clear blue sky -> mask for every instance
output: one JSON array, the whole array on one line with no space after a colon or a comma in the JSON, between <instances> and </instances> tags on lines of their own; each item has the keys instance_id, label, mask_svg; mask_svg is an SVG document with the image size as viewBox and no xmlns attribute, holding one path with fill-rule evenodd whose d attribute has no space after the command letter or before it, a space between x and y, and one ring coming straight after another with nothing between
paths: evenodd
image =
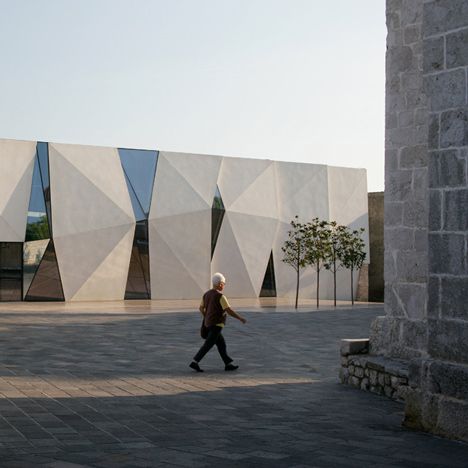
<instances>
[{"instance_id":1,"label":"clear blue sky","mask_svg":"<svg viewBox=\"0 0 468 468\"><path fill-rule=\"evenodd\" d=\"M383 190L384 146L384 70L385 36L385 0L0 0L0 138L7 138L154 149L295 161L364 168L368 170L368 191Z\"/></svg>"}]
</instances>

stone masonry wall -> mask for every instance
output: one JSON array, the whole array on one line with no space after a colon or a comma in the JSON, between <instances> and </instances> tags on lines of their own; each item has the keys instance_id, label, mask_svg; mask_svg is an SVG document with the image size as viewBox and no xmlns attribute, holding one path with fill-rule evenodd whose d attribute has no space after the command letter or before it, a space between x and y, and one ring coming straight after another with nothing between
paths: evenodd
<instances>
[{"instance_id":1,"label":"stone masonry wall","mask_svg":"<svg viewBox=\"0 0 468 468\"><path fill-rule=\"evenodd\" d=\"M424 54L423 64L425 89L429 100L429 228L428 348L428 358L414 362L410 374L413 391L408 399L406 411L406 424L443 435L468 440L468 190L467 163L468 155L468 0L432 0L424 2L423 50Z\"/></svg>"},{"instance_id":2,"label":"stone masonry wall","mask_svg":"<svg viewBox=\"0 0 468 468\"><path fill-rule=\"evenodd\" d=\"M386 112L384 228L385 258L385 316L378 319L372 324L370 349L372 354L382 354L399 358L410 358L427 355L426 305L427 291L428 185L428 162L427 158L428 118L427 102L423 88L423 67L422 38L423 4L421 0L387 0L387 25L388 31L386 65Z\"/></svg>"}]
</instances>

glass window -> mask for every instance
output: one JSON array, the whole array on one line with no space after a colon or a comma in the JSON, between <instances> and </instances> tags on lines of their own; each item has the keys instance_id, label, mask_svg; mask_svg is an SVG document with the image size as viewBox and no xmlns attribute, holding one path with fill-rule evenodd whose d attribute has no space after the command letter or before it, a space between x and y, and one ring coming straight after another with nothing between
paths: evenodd
<instances>
[{"instance_id":1,"label":"glass window","mask_svg":"<svg viewBox=\"0 0 468 468\"><path fill-rule=\"evenodd\" d=\"M142 219L140 209L147 217L149 213L155 175L159 151L146 150L122 149L118 150L122 166L127 179L127 185L129 185L129 190L132 198L132 191L140 206L135 212L136 220ZM132 202L135 211L135 204L133 198Z\"/></svg>"},{"instance_id":2,"label":"glass window","mask_svg":"<svg viewBox=\"0 0 468 468\"><path fill-rule=\"evenodd\" d=\"M0 242L0 301L22 301L22 242Z\"/></svg>"},{"instance_id":3,"label":"glass window","mask_svg":"<svg viewBox=\"0 0 468 468\"><path fill-rule=\"evenodd\" d=\"M212 207L212 224L211 247L211 259L213 256L214 252L221 227L223 218L224 216L225 210L220 191L217 185Z\"/></svg>"},{"instance_id":4,"label":"glass window","mask_svg":"<svg viewBox=\"0 0 468 468\"><path fill-rule=\"evenodd\" d=\"M260 293L260 297L276 297L276 287L274 267L273 257L273 253L271 252L265 275Z\"/></svg>"}]
</instances>

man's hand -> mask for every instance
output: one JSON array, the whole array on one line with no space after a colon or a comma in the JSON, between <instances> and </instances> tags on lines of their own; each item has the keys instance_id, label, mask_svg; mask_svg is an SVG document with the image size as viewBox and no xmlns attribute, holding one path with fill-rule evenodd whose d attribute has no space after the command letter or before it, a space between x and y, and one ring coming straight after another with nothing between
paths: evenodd
<instances>
[{"instance_id":1,"label":"man's hand","mask_svg":"<svg viewBox=\"0 0 468 468\"><path fill-rule=\"evenodd\" d=\"M247 321L245 318L241 317L240 320L244 325Z\"/></svg>"}]
</instances>

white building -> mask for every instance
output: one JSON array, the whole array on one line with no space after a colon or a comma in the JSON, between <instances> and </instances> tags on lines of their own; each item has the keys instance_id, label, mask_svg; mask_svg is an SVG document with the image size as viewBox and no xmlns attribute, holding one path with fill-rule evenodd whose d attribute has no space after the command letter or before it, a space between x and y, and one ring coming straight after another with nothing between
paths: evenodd
<instances>
[{"instance_id":1,"label":"white building","mask_svg":"<svg viewBox=\"0 0 468 468\"><path fill-rule=\"evenodd\" d=\"M211 274L220 270L228 279L227 294L231 297L255 298L262 294L293 298L295 292L295 272L282 259L281 248L291 221L296 214L304 222L316 217L336 221L354 228L365 227L367 243L367 187L365 170L298 163L143 150L136 150L24 141L0 140L0 300L120 300L126 298L176 299L197 298L209 287ZM301 298L315 298L315 273L308 268L301 279ZM321 277L321 298L332 297L331 274L324 272ZM348 299L349 282L343 278L338 283L338 296Z\"/></svg>"}]
</instances>

